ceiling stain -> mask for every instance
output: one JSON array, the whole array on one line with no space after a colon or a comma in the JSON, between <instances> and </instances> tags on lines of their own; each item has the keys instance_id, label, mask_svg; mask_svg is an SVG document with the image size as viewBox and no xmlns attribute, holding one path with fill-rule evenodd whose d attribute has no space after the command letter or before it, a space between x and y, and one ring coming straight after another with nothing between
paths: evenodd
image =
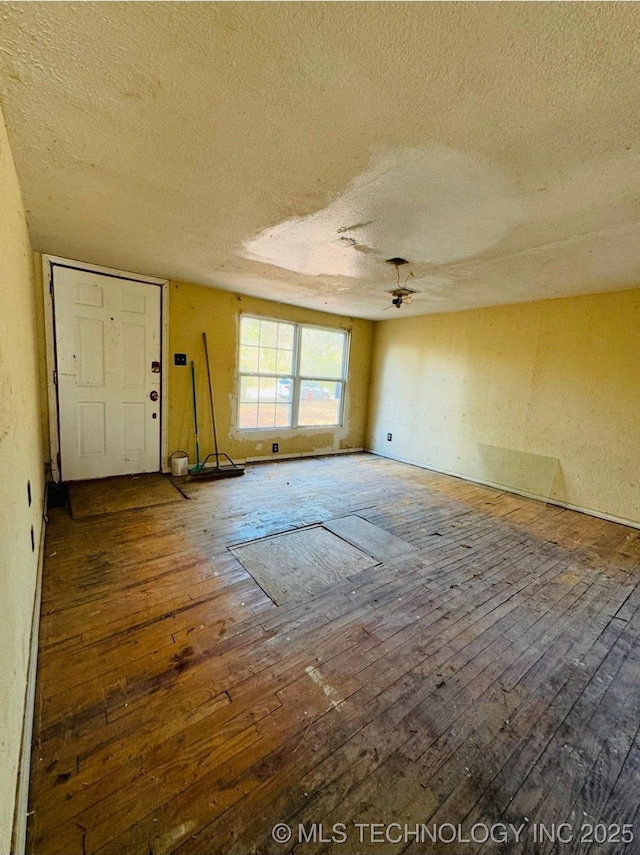
<instances>
[{"instance_id":1,"label":"ceiling stain","mask_svg":"<svg viewBox=\"0 0 640 855\"><path fill-rule=\"evenodd\" d=\"M371 275L371 265L376 259L401 254L418 263L443 264L470 258L498 243L524 218L523 210L507 176L497 167L477 156L438 146L430 148L410 148L391 151L376 158L365 172L355 177L341 194L324 208L305 217L295 217L270 227L244 243L244 257L306 275L330 275L356 278ZM346 238L342 233L358 229L358 240ZM357 246L360 251L357 255L344 251ZM356 221L355 226L345 227L340 223Z\"/></svg>"},{"instance_id":2,"label":"ceiling stain","mask_svg":"<svg viewBox=\"0 0 640 855\"><path fill-rule=\"evenodd\" d=\"M346 226L342 227L337 230L338 234L348 231L353 231L362 228L371 224L376 221L372 220L364 222L355 224L351 226Z\"/></svg>"},{"instance_id":3,"label":"ceiling stain","mask_svg":"<svg viewBox=\"0 0 640 855\"><path fill-rule=\"evenodd\" d=\"M398 255L410 259L417 295L403 316L638 287L640 261L640 88L637 3L14 3L3 4L0 50L0 99L35 250L352 317L388 320L388 293L397 278L384 260Z\"/></svg>"}]
</instances>

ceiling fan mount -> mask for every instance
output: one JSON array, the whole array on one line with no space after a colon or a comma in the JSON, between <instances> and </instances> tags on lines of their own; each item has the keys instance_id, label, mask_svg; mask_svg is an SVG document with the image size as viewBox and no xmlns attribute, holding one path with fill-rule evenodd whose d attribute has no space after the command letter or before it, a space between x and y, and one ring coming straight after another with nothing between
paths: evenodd
<instances>
[{"instance_id":1,"label":"ceiling fan mount","mask_svg":"<svg viewBox=\"0 0 640 855\"><path fill-rule=\"evenodd\" d=\"M404 287L400 287L390 292L392 296L392 305L399 309L403 303L411 304L412 300L412 296L416 293L414 290Z\"/></svg>"},{"instance_id":2,"label":"ceiling fan mount","mask_svg":"<svg viewBox=\"0 0 640 855\"><path fill-rule=\"evenodd\" d=\"M407 276L403 287L400 284L400 276L399 267L410 263L402 257L394 257L386 260L386 263L395 265L397 274L397 287L390 292L392 296L392 305L399 309L404 303L408 305L412 302L412 297L415 291L406 287L406 282L414 275L410 270Z\"/></svg>"}]
</instances>

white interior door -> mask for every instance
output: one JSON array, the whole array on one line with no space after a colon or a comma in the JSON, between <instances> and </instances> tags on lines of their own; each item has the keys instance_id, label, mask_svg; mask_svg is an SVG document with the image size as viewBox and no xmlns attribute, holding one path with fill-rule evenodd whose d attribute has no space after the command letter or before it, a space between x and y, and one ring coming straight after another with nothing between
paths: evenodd
<instances>
[{"instance_id":1,"label":"white interior door","mask_svg":"<svg viewBox=\"0 0 640 855\"><path fill-rule=\"evenodd\" d=\"M161 314L161 287L104 274L53 265L53 296L57 374L61 480L70 481L160 470Z\"/></svg>"}]
</instances>

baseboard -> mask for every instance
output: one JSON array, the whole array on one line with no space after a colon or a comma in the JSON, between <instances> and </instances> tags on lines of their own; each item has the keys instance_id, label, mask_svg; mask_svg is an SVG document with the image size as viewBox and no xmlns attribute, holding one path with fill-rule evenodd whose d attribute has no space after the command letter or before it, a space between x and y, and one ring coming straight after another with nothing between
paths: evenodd
<instances>
[{"instance_id":1,"label":"baseboard","mask_svg":"<svg viewBox=\"0 0 640 855\"><path fill-rule=\"evenodd\" d=\"M14 814L11 855L23 855L26 851L28 808L33 728L35 712L35 698L38 652L40 613L46 527L46 517L48 482L46 482L43 509L43 519L40 535L37 574L33 608L27 680L25 691L24 713Z\"/></svg>"},{"instance_id":2,"label":"baseboard","mask_svg":"<svg viewBox=\"0 0 640 855\"><path fill-rule=\"evenodd\" d=\"M345 454L350 454L359 453L364 451L363 447L352 448L323 451L312 451L285 453L273 453L268 455L251 457L246 457L246 463L252 463L274 461L311 457L321 457Z\"/></svg>"},{"instance_id":3,"label":"baseboard","mask_svg":"<svg viewBox=\"0 0 640 855\"><path fill-rule=\"evenodd\" d=\"M414 460L382 453L369 448L363 450L378 456L411 465L431 471L457 478L473 483L498 489L515 495L519 495L555 506L571 510L636 529L640 529L640 522L620 517L582 506L576 505L556 499L525 491L516 489L510 486L481 479L444 469L426 465Z\"/></svg>"},{"instance_id":4,"label":"baseboard","mask_svg":"<svg viewBox=\"0 0 640 855\"><path fill-rule=\"evenodd\" d=\"M285 453L272 453L267 455L242 458L232 458L233 463L239 465L274 461L310 457L320 457L337 455L342 454L349 454L360 453L366 450L362 447L351 448L323 451L312 451ZM163 474L171 474L171 467L168 466L162 469ZM194 465L192 460L191 465Z\"/></svg>"}]
</instances>

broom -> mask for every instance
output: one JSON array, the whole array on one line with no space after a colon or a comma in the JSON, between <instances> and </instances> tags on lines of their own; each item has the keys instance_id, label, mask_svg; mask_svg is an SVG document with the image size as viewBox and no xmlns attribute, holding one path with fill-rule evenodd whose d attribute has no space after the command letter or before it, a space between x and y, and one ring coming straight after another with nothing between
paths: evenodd
<instances>
[{"instance_id":1,"label":"broom","mask_svg":"<svg viewBox=\"0 0 640 855\"><path fill-rule=\"evenodd\" d=\"M218 443L214 401L206 333L203 331L203 340L208 382L208 386L214 445L214 452L210 454L200 464L200 457L197 410L197 396L196 391L195 368L193 361L191 362L196 452L196 466L189 471L190 477L211 479L232 477L244 474L244 466L237 464L224 452L219 452ZM220 457L227 459L229 465L220 466ZM215 456L215 466L206 466L207 462Z\"/></svg>"}]
</instances>

